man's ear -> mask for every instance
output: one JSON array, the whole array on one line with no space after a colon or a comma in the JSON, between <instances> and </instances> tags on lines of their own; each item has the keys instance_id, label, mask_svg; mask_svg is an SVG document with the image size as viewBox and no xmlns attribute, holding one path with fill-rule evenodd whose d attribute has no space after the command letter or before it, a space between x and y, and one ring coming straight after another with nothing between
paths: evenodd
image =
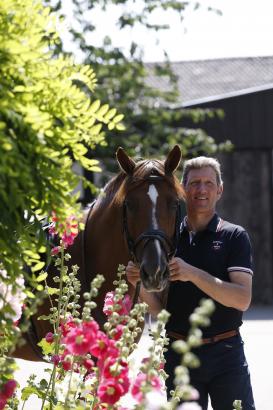
<instances>
[{"instance_id":1,"label":"man's ear","mask_svg":"<svg viewBox=\"0 0 273 410\"><path fill-rule=\"evenodd\" d=\"M222 184L218 186L217 192L218 196L218 199L220 199L223 193L224 187L223 186L223 182Z\"/></svg>"}]
</instances>

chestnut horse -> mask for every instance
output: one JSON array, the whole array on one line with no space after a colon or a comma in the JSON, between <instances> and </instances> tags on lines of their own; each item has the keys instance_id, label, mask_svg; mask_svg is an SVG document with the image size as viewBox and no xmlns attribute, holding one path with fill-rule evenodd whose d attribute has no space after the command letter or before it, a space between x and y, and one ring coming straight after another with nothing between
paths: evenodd
<instances>
[{"instance_id":1,"label":"chestnut horse","mask_svg":"<svg viewBox=\"0 0 273 410\"><path fill-rule=\"evenodd\" d=\"M102 193L85 215L85 227L68 251L71 256L70 265L79 265L79 278L82 286L81 295L90 290L90 283L96 274L103 274L105 279L96 301L98 305L94 314L97 321L101 323L104 321L102 310L105 294L112 289L119 265L122 264L126 266L129 260L134 260L140 267L142 285L149 291L154 292L162 291L167 286L169 275L168 263L171 256L175 253L178 240L181 218L181 212L180 207L184 192L174 172L180 163L181 155L180 148L176 145L169 153L164 161L154 159L135 162L121 147L117 151L116 156L121 172L106 185ZM33 316L31 329L27 337L28 343L15 352L15 356L30 360L41 360L41 356L36 343L50 330L50 324L44 321L38 321ZM49 305L45 302L40 308L37 316L48 313ZM129 295L134 296L134 291L129 284Z\"/></svg>"}]
</instances>

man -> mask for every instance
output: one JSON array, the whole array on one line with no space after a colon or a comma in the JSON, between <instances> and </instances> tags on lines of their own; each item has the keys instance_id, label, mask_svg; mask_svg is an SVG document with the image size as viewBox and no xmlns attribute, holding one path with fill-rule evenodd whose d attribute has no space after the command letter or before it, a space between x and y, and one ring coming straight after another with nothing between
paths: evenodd
<instances>
[{"instance_id":1,"label":"man","mask_svg":"<svg viewBox=\"0 0 273 410\"><path fill-rule=\"evenodd\" d=\"M216 213L216 205L223 192L220 164L215 158L198 157L185 162L183 172L182 181L186 195L185 199L187 214L182 223L180 240L176 255L169 263L170 273L170 284L166 307L171 316L167 326L167 333L171 341L185 338L190 327L188 317L199 304L200 299L208 297L214 300L216 308L210 319L211 323L209 327L203 329L203 344L195 351L201 362L201 366L190 371L191 383L199 392L199 403L203 409L207 409L209 396L214 410L232 410L234 400L241 400L243 410L255 409L248 367L244 354L243 344L239 331L242 321L242 314L249 306L251 300L252 278L252 263L250 243L246 231L241 227L222 220ZM173 387L174 368L179 364L180 357L170 348L166 354L166 371L169 375L167 382L168 393ZM163 307L157 294L147 292L141 287L140 297L149 305L150 312L154 317ZM139 270L133 263L129 262L126 271L128 279L134 286L139 279Z\"/></svg>"}]
</instances>

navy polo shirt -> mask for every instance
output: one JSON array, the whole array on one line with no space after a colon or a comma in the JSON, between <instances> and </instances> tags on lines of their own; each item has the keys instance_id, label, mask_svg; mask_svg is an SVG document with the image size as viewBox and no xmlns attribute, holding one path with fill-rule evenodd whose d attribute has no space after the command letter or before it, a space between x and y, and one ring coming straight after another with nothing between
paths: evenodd
<instances>
[{"instance_id":1,"label":"navy polo shirt","mask_svg":"<svg viewBox=\"0 0 273 410\"><path fill-rule=\"evenodd\" d=\"M205 230L198 232L193 235L188 231L185 218L181 225L181 234L178 248L176 256L181 258L186 262L222 280L230 282L229 272L236 271L241 271L252 275L252 261L250 240L246 231L241 227L222 220L216 213ZM170 330L177 332L186 336L190 328L189 317L195 308L199 305L200 299L209 297L191 282L174 281L170 283L167 305L167 310L171 315L166 327ZM230 330L237 329L242 323L242 311L228 307L214 301L216 309L210 317L211 323L209 327L202 327L203 337L210 337Z\"/></svg>"}]
</instances>

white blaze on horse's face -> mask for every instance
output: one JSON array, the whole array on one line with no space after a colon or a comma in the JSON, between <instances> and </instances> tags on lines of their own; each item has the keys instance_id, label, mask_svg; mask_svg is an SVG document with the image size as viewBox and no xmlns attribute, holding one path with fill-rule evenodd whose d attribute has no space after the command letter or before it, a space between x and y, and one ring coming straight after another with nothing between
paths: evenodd
<instances>
[{"instance_id":1,"label":"white blaze on horse's face","mask_svg":"<svg viewBox=\"0 0 273 410\"><path fill-rule=\"evenodd\" d=\"M152 225L153 229L158 229L158 225L156 217L156 209L158 194L158 192L155 186L156 185L151 184L149 187L148 192L147 192L150 199L152 203ZM161 248L158 240L156 240L155 243L156 249L157 251L158 261L160 261L161 255ZM160 271L160 266L158 266L157 272Z\"/></svg>"},{"instance_id":2,"label":"white blaze on horse's face","mask_svg":"<svg viewBox=\"0 0 273 410\"><path fill-rule=\"evenodd\" d=\"M154 229L158 229L158 224L156 218L156 206L157 202L158 194L157 190L153 184L149 186L148 195L150 197L152 204L152 225Z\"/></svg>"}]
</instances>

